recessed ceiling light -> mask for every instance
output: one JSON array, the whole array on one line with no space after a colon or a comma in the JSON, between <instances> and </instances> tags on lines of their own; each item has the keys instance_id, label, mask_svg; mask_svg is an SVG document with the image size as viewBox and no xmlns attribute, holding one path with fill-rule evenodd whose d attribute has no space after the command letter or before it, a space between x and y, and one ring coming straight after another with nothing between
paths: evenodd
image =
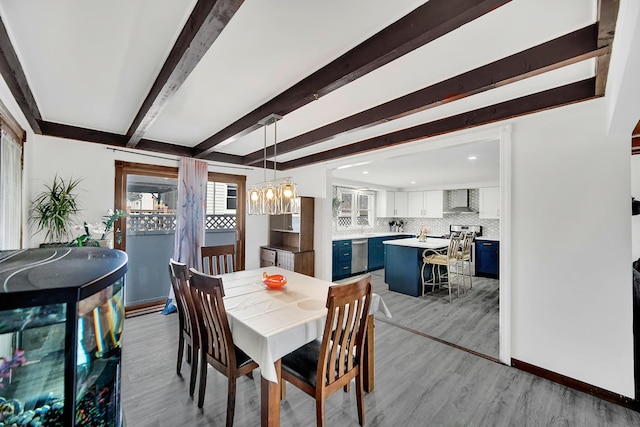
<instances>
[{"instance_id":1,"label":"recessed ceiling light","mask_svg":"<svg viewBox=\"0 0 640 427\"><path fill-rule=\"evenodd\" d=\"M411 181L410 184L416 184L416 181Z\"/></svg>"},{"instance_id":2,"label":"recessed ceiling light","mask_svg":"<svg viewBox=\"0 0 640 427\"><path fill-rule=\"evenodd\" d=\"M364 174L368 174L368 171L364 170L366 171L361 172Z\"/></svg>"},{"instance_id":3,"label":"recessed ceiling light","mask_svg":"<svg viewBox=\"0 0 640 427\"><path fill-rule=\"evenodd\" d=\"M475 160L478 158L475 156L470 156L469 155L468 160Z\"/></svg>"},{"instance_id":4,"label":"recessed ceiling light","mask_svg":"<svg viewBox=\"0 0 640 427\"><path fill-rule=\"evenodd\" d=\"M349 164L337 167L336 169L344 169L353 167L358 166L365 165L372 162L368 161L364 161L366 162L362 162L353 164Z\"/></svg>"}]
</instances>

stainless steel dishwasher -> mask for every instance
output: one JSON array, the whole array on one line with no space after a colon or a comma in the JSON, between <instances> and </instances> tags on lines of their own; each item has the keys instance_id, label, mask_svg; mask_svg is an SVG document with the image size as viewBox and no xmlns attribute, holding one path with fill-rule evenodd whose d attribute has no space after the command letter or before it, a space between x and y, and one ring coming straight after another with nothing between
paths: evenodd
<instances>
[{"instance_id":1,"label":"stainless steel dishwasher","mask_svg":"<svg viewBox=\"0 0 640 427\"><path fill-rule=\"evenodd\" d=\"M354 274L364 272L366 272L368 267L368 239L360 239L358 240L352 240L352 250L351 273Z\"/></svg>"}]
</instances>

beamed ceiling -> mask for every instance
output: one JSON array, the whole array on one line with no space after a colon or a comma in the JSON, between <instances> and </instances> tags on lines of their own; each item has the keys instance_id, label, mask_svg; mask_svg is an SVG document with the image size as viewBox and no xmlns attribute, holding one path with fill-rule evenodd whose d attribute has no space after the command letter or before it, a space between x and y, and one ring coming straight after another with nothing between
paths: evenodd
<instances>
[{"instance_id":1,"label":"beamed ceiling","mask_svg":"<svg viewBox=\"0 0 640 427\"><path fill-rule=\"evenodd\" d=\"M33 131L37 134L262 168L264 136L259 121L273 113L282 116L277 126L277 169L284 170L327 161L603 96L618 7L616 0L429 0L354 0L348 1L250 0L186 1L164 0L88 0L22 1L0 0L0 71ZM273 167L273 138L268 134L267 167Z\"/></svg>"}]
</instances>

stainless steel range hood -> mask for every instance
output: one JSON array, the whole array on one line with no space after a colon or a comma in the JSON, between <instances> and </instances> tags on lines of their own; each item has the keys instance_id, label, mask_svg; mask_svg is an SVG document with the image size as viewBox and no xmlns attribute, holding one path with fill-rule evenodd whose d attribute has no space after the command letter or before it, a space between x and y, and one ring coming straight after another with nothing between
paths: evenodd
<instances>
[{"instance_id":1,"label":"stainless steel range hood","mask_svg":"<svg viewBox=\"0 0 640 427\"><path fill-rule=\"evenodd\" d=\"M444 213L478 213L469 207L468 204L469 198L467 189L462 189L460 190L449 190L449 196L448 198L450 206L448 206Z\"/></svg>"}]
</instances>

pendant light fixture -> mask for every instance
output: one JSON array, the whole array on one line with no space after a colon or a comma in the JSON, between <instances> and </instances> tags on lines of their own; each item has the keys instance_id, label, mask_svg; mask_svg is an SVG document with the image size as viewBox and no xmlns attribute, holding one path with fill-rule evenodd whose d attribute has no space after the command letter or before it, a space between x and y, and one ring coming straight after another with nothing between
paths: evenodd
<instances>
[{"instance_id":1,"label":"pendant light fixture","mask_svg":"<svg viewBox=\"0 0 640 427\"><path fill-rule=\"evenodd\" d=\"M263 126L264 134L264 144L263 148L264 156L263 163L264 177L264 181L253 186L247 193L248 214L252 215L269 215L298 213L299 209L296 199L296 187L289 177L277 179L277 123L282 117L275 114L271 114L260 121L259 124ZM267 126L273 125L274 134L273 141L274 150L273 163L273 180L267 182L267 152L266 148L267 142Z\"/></svg>"}]
</instances>

